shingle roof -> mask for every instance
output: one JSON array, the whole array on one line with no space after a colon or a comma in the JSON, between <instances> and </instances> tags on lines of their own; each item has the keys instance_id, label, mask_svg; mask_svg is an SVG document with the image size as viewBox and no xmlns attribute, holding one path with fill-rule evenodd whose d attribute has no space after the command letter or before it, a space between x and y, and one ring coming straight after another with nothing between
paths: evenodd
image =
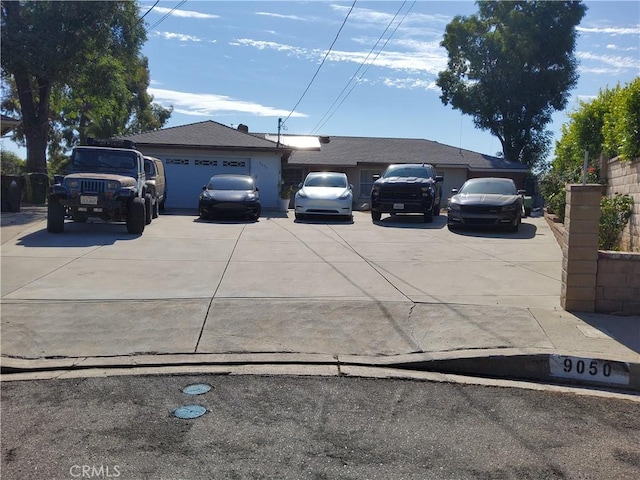
<instances>
[{"instance_id":1,"label":"shingle roof","mask_svg":"<svg viewBox=\"0 0 640 480\"><path fill-rule=\"evenodd\" d=\"M139 146L143 145L150 146L170 146L203 148L244 149L276 150L277 143L246 133L211 120L191 124L120 137L131 140ZM284 149L280 145L280 150Z\"/></svg>"},{"instance_id":2,"label":"shingle roof","mask_svg":"<svg viewBox=\"0 0 640 480\"><path fill-rule=\"evenodd\" d=\"M423 139L330 136L330 143L321 143L321 151L294 151L288 161L289 165L328 165L345 167L365 163L381 163L379 164L424 162L440 166L467 166L472 169L492 169L529 170L526 165L516 162L509 162L504 159L462 149Z\"/></svg>"},{"instance_id":3,"label":"shingle roof","mask_svg":"<svg viewBox=\"0 0 640 480\"><path fill-rule=\"evenodd\" d=\"M293 151L288 160L289 165L322 165L342 167L371 163L377 164L427 162L441 167L448 166L458 166L473 169L528 170L525 165L517 162L509 162L504 159L478 153L423 139L335 136L329 137L329 143L321 143L320 151L290 148L266 139L264 133L246 133L210 120L201 122L121 137L133 141L140 146L205 148L210 149L244 149L274 151Z\"/></svg>"}]
</instances>

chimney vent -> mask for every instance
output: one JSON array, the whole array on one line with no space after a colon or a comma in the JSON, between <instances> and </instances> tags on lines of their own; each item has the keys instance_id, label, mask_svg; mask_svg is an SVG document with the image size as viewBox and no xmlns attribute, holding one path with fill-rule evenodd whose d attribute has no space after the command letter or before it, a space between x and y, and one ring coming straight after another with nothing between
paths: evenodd
<instances>
[{"instance_id":1,"label":"chimney vent","mask_svg":"<svg viewBox=\"0 0 640 480\"><path fill-rule=\"evenodd\" d=\"M248 134L249 132L248 126L244 124L240 124L237 126L237 130Z\"/></svg>"}]
</instances>

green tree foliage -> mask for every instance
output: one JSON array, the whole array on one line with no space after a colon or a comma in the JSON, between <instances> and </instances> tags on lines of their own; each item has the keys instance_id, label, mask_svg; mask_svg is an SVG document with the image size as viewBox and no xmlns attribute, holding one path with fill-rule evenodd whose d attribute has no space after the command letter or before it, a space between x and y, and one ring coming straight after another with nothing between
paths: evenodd
<instances>
[{"instance_id":1,"label":"green tree foliage","mask_svg":"<svg viewBox=\"0 0 640 480\"><path fill-rule=\"evenodd\" d=\"M575 86L578 78L574 53L576 38L576 28L586 12L586 7L577 1L528 1L492 2L478 1L479 12L469 17L457 16L447 26L442 44L448 51L448 68L439 74L437 84L442 89L441 102L472 116L476 127L489 131L499 139L506 159L512 161L520 161L534 167L545 158L550 144L549 132L545 130L554 111L565 109L569 90Z\"/></svg>"},{"instance_id":2,"label":"green tree foliage","mask_svg":"<svg viewBox=\"0 0 640 480\"><path fill-rule=\"evenodd\" d=\"M601 201L601 211L599 229L599 248L602 250L619 250L621 235L628 222L631 217L634 203L632 196L617 194L613 197L603 197Z\"/></svg>"},{"instance_id":3,"label":"green tree foliage","mask_svg":"<svg viewBox=\"0 0 640 480\"><path fill-rule=\"evenodd\" d=\"M640 157L640 76L623 88L616 91L607 110L604 115L604 120L602 128L603 149L610 158L619 156L622 161L630 161Z\"/></svg>"},{"instance_id":4,"label":"green tree foliage","mask_svg":"<svg viewBox=\"0 0 640 480\"><path fill-rule=\"evenodd\" d=\"M60 156L63 142L70 146L86 137L92 124L103 124L93 129L104 131L105 124L110 123L110 131L117 134L161 128L172 112L152 103L152 97L147 94L149 79L147 60L139 54L147 33L140 19L137 2L125 1L64 2L56 1L21 2L15 1L2 1L2 80L10 93L3 101L2 108L9 113L19 113L22 118L22 128L16 131L14 137L19 141L24 141L27 148L27 170L31 172L47 172L46 151L48 143L50 156Z\"/></svg>"},{"instance_id":5,"label":"green tree foliage","mask_svg":"<svg viewBox=\"0 0 640 480\"><path fill-rule=\"evenodd\" d=\"M25 173L26 162L13 152L10 151L0 150L1 168L1 174L21 174Z\"/></svg>"}]
</instances>

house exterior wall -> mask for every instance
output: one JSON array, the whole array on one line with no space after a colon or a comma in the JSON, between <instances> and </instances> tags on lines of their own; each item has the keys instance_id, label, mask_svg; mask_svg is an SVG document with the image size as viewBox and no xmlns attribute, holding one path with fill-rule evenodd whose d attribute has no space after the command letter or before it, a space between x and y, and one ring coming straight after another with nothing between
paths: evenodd
<instances>
[{"instance_id":1,"label":"house exterior wall","mask_svg":"<svg viewBox=\"0 0 640 480\"><path fill-rule=\"evenodd\" d=\"M281 163L280 156L276 154L245 152L233 152L197 151L186 149L145 148L141 145L140 150L143 154L153 156L162 160L165 167L167 190L166 207L172 208L196 209L198 205L198 196L203 187L213 175L223 173L227 174L232 173L252 175L259 189L263 208L277 208L281 169Z\"/></svg>"}]
</instances>

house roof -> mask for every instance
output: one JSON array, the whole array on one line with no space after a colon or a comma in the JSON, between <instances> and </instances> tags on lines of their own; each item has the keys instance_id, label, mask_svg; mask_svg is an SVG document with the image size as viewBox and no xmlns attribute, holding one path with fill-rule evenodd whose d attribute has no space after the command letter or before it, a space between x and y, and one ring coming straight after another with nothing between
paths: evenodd
<instances>
[{"instance_id":1,"label":"house roof","mask_svg":"<svg viewBox=\"0 0 640 480\"><path fill-rule=\"evenodd\" d=\"M254 150L280 152L286 157L292 152L288 159L288 165L322 165L338 167L347 167L362 164L414 163L419 162L430 163L438 167L459 167L474 170L514 170L527 171L529 167L518 162L509 162L502 158L486 155L424 139L357 137L344 136L318 137L320 148L297 148L294 140L298 137L306 140L309 136L282 135L279 143L276 135L261 133L247 133L213 121L209 120L201 122L120 137L131 140L140 147L186 148L216 150Z\"/></svg>"},{"instance_id":2,"label":"house roof","mask_svg":"<svg viewBox=\"0 0 640 480\"><path fill-rule=\"evenodd\" d=\"M11 131L17 127L21 122L21 120L16 119L3 114L1 114L0 126L0 134L3 136Z\"/></svg>"},{"instance_id":3,"label":"house roof","mask_svg":"<svg viewBox=\"0 0 640 480\"><path fill-rule=\"evenodd\" d=\"M228 150L233 149L266 150L286 150L288 147L279 146L275 143L262 137L255 136L213 121L210 120L181 126L167 128L143 133L117 137L131 140L138 146L174 147L206 149L219 149Z\"/></svg>"},{"instance_id":4,"label":"house roof","mask_svg":"<svg viewBox=\"0 0 640 480\"><path fill-rule=\"evenodd\" d=\"M399 138L386 138L331 136L328 143L322 143L320 151L294 150L288 161L288 165L324 165L340 167L354 166L361 164L415 163L420 161L442 167L448 166L453 167L457 166L480 170L484 169L499 170L528 170L527 166L518 162L510 162L505 159L482 154L432 141L421 139Z\"/></svg>"}]
</instances>

